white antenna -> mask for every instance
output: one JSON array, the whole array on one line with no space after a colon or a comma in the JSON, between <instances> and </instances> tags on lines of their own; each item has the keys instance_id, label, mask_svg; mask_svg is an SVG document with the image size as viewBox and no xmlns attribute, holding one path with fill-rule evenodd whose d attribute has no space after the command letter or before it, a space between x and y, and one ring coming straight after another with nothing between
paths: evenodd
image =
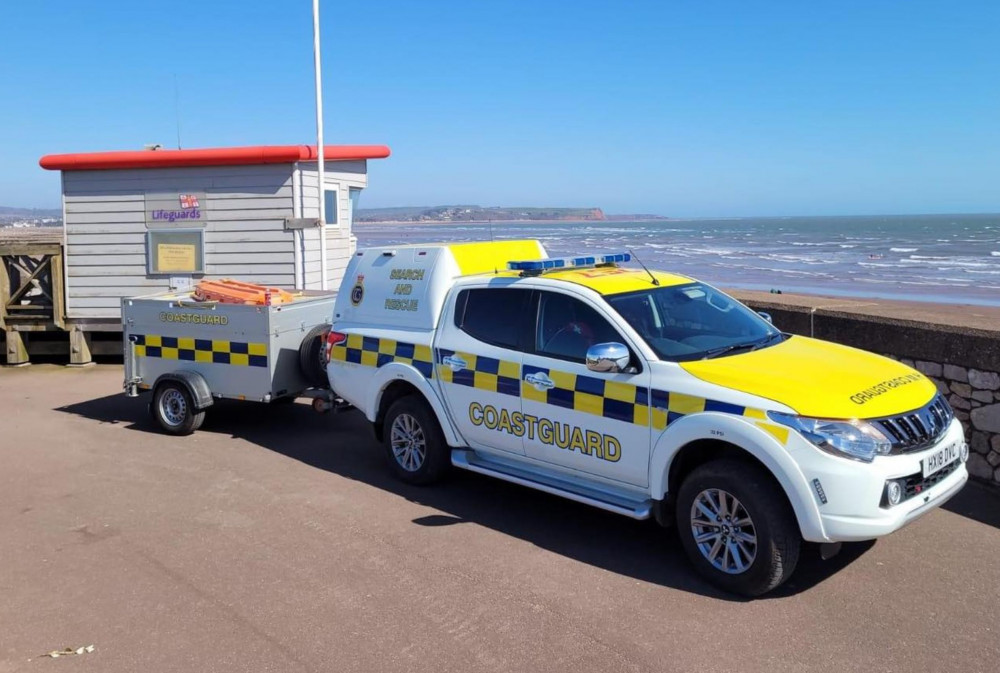
<instances>
[{"instance_id":1,"label":"white antenna","mask_svg":"<svg viewBox=\"0 0 1000 673\"><path fill-rule=\"evenodd\" d=\"M177 78L177 74L174 73L175 103L176 130L177 136L177 150L181 149L181 125L179 107L179 91Z\"/></svg>"},{"instance_id":2,"label":"white antenna","mask_svg":"<svg viewBox=\"0 0 1000 673\"><path fill-rule=\"evenodd\" d=\"M320 235L321 290L328 290L328 283L325 197L324 171L325 167L325 154L323 130L322 84L321 67L319 4L319 0L313 0L314 56L316 107L318 179L318 197L319 201Z\"/></svg>"}]
</instances>

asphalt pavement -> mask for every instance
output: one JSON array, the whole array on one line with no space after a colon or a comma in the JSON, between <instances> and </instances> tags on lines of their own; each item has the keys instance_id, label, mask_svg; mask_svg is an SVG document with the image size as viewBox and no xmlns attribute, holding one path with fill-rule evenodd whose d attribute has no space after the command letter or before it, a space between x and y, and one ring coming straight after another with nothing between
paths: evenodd
<instances>
[{"instance_id":1,"label":"asphalt pavement","mask_svg":"<svg viewBox=\"0 0 1000 673\"><path fill-rule=\"evenodd\" d=\"M200 432L180 439L159 433L146 412L146 400L123 397L120 364L72 369L49 365L0 370L0 673L11 671L434 671L969 671L996 671L1000 653L1000 495L972 483L945 508L878 542L851 545L830 562L808 547L792 581L766 597L748 602L720 593L693 574L674 535L649 522L637 522L475 474L457 473L444 485L421 489L393 481L368 425L359 414L317 415L305 404L270 406L234 402L214 406ZM55 659L39 656L52 650L94 644L94 652Z\"/></svg>"}]
</instances>

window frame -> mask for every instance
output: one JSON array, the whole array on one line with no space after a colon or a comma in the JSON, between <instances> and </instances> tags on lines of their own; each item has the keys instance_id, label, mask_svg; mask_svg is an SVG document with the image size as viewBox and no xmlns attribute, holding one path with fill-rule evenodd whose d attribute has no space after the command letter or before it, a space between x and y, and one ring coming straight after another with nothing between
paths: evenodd
<instances>
[{"instance_id":1,"label":"window frame","mask_svg":"<svg viewBox=\"0 0 1000 673\"><path fill-rule=\"evenodd\" d=\"M331 188L324 185L323 189L325 225L339 227L339 186ZM332 193L333 195L333 208L328 208L327 197ZM333 219L331 220L331 210Z\"/></svg>"},{"instance_id":2,"label":"window frame","mask_svg":"<svg viewBox=\"0 0 1000 673\"><path fill-rule=\"evenodd\" d=\"M147 276L186 276L205 275L207 266L205 244L205 227L196 228L165 228L147 229L145 239ZM158 270L157 265L156 253L157 249L158 238L179 234L195 234L199 238L196 244L196 262L197 270Z\"/></svg>"}]
</instances>

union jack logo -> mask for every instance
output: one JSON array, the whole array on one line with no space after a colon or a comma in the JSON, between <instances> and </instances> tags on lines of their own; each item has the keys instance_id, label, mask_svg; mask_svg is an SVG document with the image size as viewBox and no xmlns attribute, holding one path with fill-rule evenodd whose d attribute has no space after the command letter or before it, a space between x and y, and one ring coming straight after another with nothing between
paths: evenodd
<instances>
[{"instance_id":1,"label":"union jack logo","mask_svg":"<svg viewBox=\"0 0 1000 673\"><path fill-rule=\"evenodd\" d=\"M194 209L200 207L198 197L192 194L179 194L180 205L182 209Z\"/></svg>"}]
</instances>

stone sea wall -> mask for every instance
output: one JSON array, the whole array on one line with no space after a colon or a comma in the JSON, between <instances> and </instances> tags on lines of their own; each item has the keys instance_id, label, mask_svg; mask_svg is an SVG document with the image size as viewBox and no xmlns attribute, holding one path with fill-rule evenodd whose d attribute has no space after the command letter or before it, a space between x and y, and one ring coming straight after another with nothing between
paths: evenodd
<instances>
[{"instance_id":1,"label":"stone sea wall","mask_svg":"<svg viewBox=\"0 0 1000 673\"><path fill-rule=\"evenodd\" d=\"M767 300L753 294L734 292L753 309L770 312L776 326L784 331L828 340L886 355L913 367L930 378L947 398L964 427L970 447L969 472L977 480L1000 487L1000 329L963 326L960 311L936 312L932 309L914 308L913 315L922 319L887 317L877 304L852 306L846 301L847 310L821 307L823 302L781 299ZM898 303L893 313L900 315Z\"/></svg>"}]
</instances>

